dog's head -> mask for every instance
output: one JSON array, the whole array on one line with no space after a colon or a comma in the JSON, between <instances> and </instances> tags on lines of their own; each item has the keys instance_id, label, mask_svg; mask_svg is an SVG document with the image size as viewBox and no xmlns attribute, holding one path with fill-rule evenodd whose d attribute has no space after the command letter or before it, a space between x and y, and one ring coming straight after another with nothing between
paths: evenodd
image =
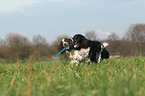
<instances>
[{"instance_id":1,"label":"dog's head","mask_svg":"<svg viewBox=\"0 0 145 96\"><path fill-rule=\"evenodd\" d=\"M70 46L65 49L69 51L72 49L73 49L73 40L69 38L65 38L61 40L59 45L58 46L58 50L60 51L64 48L69 44ZM64 53L63 51L62 53Z\"/></svg>"},{"instance_id":2,"label":"dog's head","mask_svg":"<svg viewBox=\"0 0 145 96\"><path fill-rule=\"evenodd\" d=\"M74 35L73 39L74 47L75 49L79 49L83 47L85 46L83 46L86 41L86 39L83 35L79 34L75 34L77 35Z\"/></svg>"}]
</instances>

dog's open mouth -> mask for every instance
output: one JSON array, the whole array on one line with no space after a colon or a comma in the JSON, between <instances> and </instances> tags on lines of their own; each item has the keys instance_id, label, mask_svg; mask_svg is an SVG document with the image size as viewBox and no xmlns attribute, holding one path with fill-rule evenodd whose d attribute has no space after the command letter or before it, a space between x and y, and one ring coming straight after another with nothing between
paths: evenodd
<instances>
[{"instance_id":1,"label":"dog's open mouth","mask_svg":"<svg viewBox=\"0 0 145 96\"><path fill-rule=\"evenodd\" d=\"M66 49L70 49L69 45Z\"/></svg>"},{"instance_id":2,"label":"dog's open mouth","mask_svg":"<svg viewBox=\"0 0 145 96\"><path fill-rule=\"evenodd\" d=\"M69 44L67 43L66 43L62 46L65 47ZM69 45L66 49L70 49Z\"/></svg>"}]
</instances>

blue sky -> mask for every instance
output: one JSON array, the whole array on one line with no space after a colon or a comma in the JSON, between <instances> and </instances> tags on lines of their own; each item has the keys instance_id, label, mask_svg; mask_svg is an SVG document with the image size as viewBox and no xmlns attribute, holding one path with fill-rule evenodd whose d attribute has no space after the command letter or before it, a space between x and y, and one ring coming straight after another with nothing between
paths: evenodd
<instances>
[{"instance_id":1,"label":"blue sky","mask_svg":"<svg viewBox=\"0 0 145 96\"><path fill-rule=\"evenodd\" d=\"M145 23L145 0L0 0L0 39L4 39L8 33L17 33L28 38L30 40L32 40L33 36L40 35L46 38L46 40L50 43L55 40L58 36L67 35L71 37L76 33L80 33L85 34L86 31L95 31L97 35L97 38L102 39L106 39L111 32L115 32L119 37L122 37L125 33L131 24Z\"/></svg>"}]
</instances>

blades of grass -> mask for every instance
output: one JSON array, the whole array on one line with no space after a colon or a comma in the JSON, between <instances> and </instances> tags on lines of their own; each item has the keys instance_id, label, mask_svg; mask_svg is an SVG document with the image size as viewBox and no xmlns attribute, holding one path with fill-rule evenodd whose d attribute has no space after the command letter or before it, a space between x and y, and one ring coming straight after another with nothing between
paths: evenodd
<instances>
[{"instance_id":1,"label":"blades of grass","mask_svg":"<svg viewBox=\"0 0 145 96\"><path fill-rule=\"evenodd\" d=\"M19 59L17 57L17 65L16 70L11 81L10 85L9 90L13 87L14 82L16 78L16 75L18 71L19 67Z\"/></svg>"},{"instance_id":2,"label":"blades of grass","mask_svg":"<svg viewBox=\"0 0 145 96\"><path fill-rule=\"evenodd\" d=\"M31 57L28 61L27 65L28 67L28 71L27 82L27 86L28 90L27 91L27 96L31 96L32 89L31 80L31 73L30 69L32 64L31 59Z\"/></svg>"},{"instance_id":3,"label":"blades of grass","mask_svg":"<svg viewBox=\"0 0 145 96\"><path fill-rule=\"evenodd\" d=\"M48 82L49 85L49 83L51 80L51 79L54 74L54 70L57 65L53 66L53 68L51 69L51 73L48 77L48 74L45 70L43 71Z\"/></svg>"},{"instance_id":4,"label":"blades of grass","mask_svg":"<svg viewBox=\"0 0 145 96\"><path fill-rule=\"evenodd\" d=\"M31 92L32 88L31 83L31 74L29 72L27 79L27 88L28 86L27 96L31 96Z\"/></svg>"}]
</instances>

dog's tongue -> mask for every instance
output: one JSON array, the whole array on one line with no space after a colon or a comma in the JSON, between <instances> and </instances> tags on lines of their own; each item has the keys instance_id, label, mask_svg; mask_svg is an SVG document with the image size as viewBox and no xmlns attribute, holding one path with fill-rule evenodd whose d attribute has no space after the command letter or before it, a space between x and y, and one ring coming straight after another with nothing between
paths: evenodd
<instances>
[{"instance_id":1,"label":"dog's tongue","mask_svg":"<svg viewBox=\"0 0 145 96\"><path fill-rule=\"evenodd\" d=\"M69 49L69 45L68 47L65 49Z\"/></svg>"},{"instance_id":2,"label":"dog's tongue","mask_svg":"<svg viewBox=\"0 0 145 96\"><path fill-rule=\"evenodd\" d=\"M74 48L77 48L77 45L74 45Z\"/></svg>"}]
</instances>

